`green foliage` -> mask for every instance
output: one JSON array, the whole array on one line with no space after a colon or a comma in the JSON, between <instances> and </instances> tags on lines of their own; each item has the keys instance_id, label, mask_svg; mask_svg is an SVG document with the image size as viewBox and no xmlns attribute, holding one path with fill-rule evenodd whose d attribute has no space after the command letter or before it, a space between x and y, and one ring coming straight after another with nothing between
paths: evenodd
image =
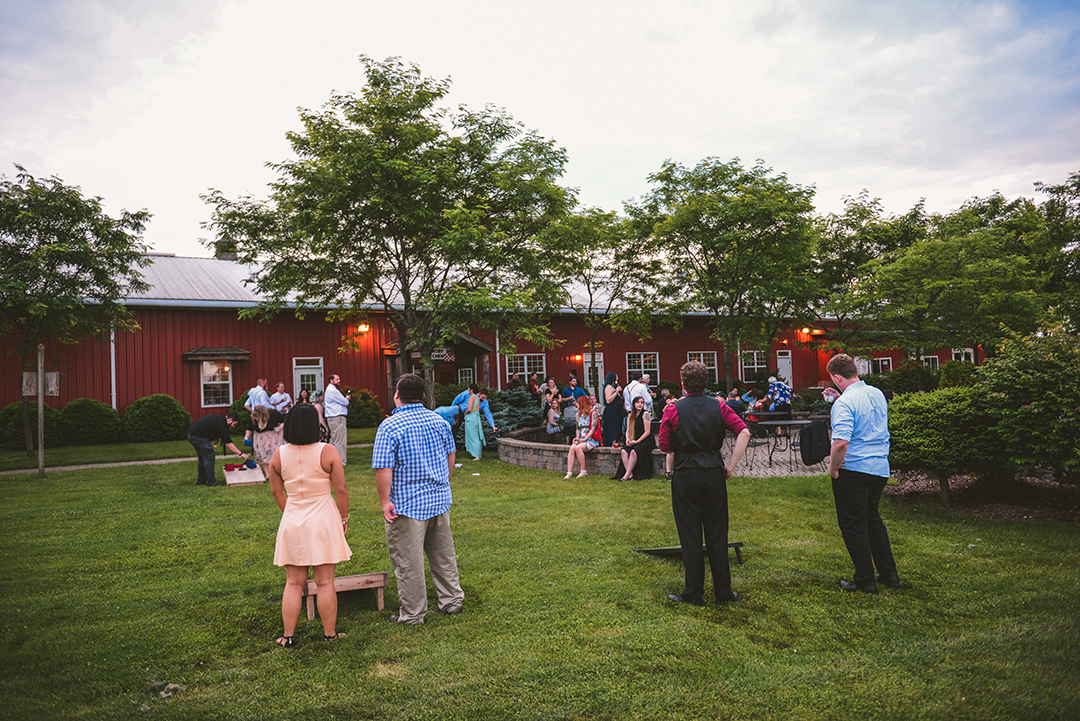
<instances>
[{"instance_id":1,"label":"green foliage","mask_svg":"<svg viewBox=\"0 0 1080 721\"><path fill-rule=\"evenodd\" d=\"M811 263L816 231L812 220L814 188L795 185L783 174L775 174L760 161L750 168L743 168L737 158L725 163L716 158L706 158L690 169L668 160L649 180L653 187L638 205L628 205L629 232L638 238L643 256L664 256L670 282L681 291L685 308L710 312L714 336L728 349L768 344L788 319L802 317L819 293ZM723 354L724 378L734 378L731 353Z\"/></svg>"},{"instance_id":2,"label":"green foliage","mask_svg":"<svg viewBox=\"0 0 1080 721\"><path fill-rule=\"evenodd\" d=\"M949 361L940 370L939 388L960 387L970 387L976 384L978 371L977 367L974 363L966 361Z\"/></svg>"},{"instance_id":3,"label":"green foliage","mask_svg":"<svg viewBox=\"0 0 1080 721\"><path fill-rule=\"evenodd\" d=\"M454 398L462 392L468 389L468 383L463 383L459 384L435 384L434 401L434 407L448 406L453 402Z\"/></svg>"},{"instance_id":4,"label":"green foliage","mask_svg":"<svg viewBox=\"0 0 1080 721\"><path fill-rule=\"evenodd\" d=\"M662 380L656 383L653 389L659 398L663 389L666 388L671 392L673 398L679 398L682 394L681 382L666 381ZM714 393L725 391L724 386L721 382L717 384L706 384L706 390Z\"/></svg>"},{"instance_id":5,"label":"green foliage","mask_svg":"<svg viewBox=\"0 0 1080 721\"><path fill-rule=\"evenodd\" d=\"M991 406L985 389L971 387L954 387L928 392L899 395L889 404L890 462L894 469L924 471L937 477L945 500L949 495L948 478L957 475L968 475L995 479L1012 475L1016 469L1008 462L998 431L998 419Z\"/></svg>"},{"instance_id":6,"label":"green foliage","mask_svg":"<svg viewBox=\"0 0 1080 721\"><path fill-rule=\"evenodd\" d=\"M378 426L386 414L374 393L366 389L356 389L347 386L342 392L350 392L347 420L347 428L373 428Z\"/></svg>"},{"instance_id":7,"label":"green foliage","mask_svg":"<svg viewBox=\"0 0 1080 721\"><path fill-rule=\"evenodd\" d=\"M25 440L22 412L22 401L11 404L5 408L4 417L7 421L3 427L5 444L10 448L24 448ZM45 404L44 418L45 446L49 447L69 445L62 415L60 411ZM32 445L36 450L38 435L38 405L36 400L29 403L29 410Z\"/></svg>"},{"instance_id":8,"label":"green foliage","mask_svg":"<svg viewBox=\"0 0 1080 721\"><path fill-rule=\"evenodd\" d=\"M1058 480L1077 480L1080 476L1080 350L1080 336L1067 332L1061 323L1045 325L1039 333L1028 335L1011 335L1002 342L997 355L982 366L983 385L990 394L1001 420L1000 433L1010 458L1014 463L1052 468Z\"/></svg>"},{"instance_id":9,"label":"green foliage","mask_svg":"<svg viewBox=\"0 0 1080 721\"><path fill-rule=\"evenodd\" d=\"M246 391L230 405L229 411L235 413L238 417L238 424L237 428L244 429L249 429L251 422L251 413L245 408L248 398L248 392Z\"/></svg>"},{"instance_id":10,"label":"green foliage","mask_svg":"<svg viewBox=\"0 0 1080 721\"><path fill-rule=\"evenodd\" d=\"M12 403L0 410L0 437L9 448L25 448L24 437L20 434L20 440L16 446L12 446L7 443L6 434L6 428L13 418L17 417L21 419L22 407L22 401Z\"/></svg>"},{"instance_id":11,"label":"green foliage","mask_svg":"<svg viewBox=\"0 0 1080 721\"><path fill-rule=\"evenodd\" d=\"M62 415L69 445L97 445L117 442L121 434L121 424L118 412L109 405L91 398L79 398L71 401L63 407Z\"/></svg>"},{"instance_id":12,"label":"green foliage","mask_svg":"<svg viewBox=\"0 0 1080 721\"><path fill-rule=\"evenodd\" d=\"M538 404L528 390L526 385L513 390L505 391L489 397L489 403L496 425L503 434L520 428L541 426L542 421L540 409Z\"/></svg>"},{"instance_id":13,"label":"green foliage","mask_svg":"<svg viewBox=\"0 0 1080 721\"><path fill-rule=\"evenodd\" d=\"M897 393L913 393L919 391L919 370L913 366L900 368L884 373L861 376L862 380L868 384L883 390L891 390ZM921 385L923 391L931 391L937 389L940 381L940 371L934 371L924 367L921 370Z\"/></svg>"},{"instance_id":14,"label":"green foliage","mask_svg":"<svg viewBox=\"0 0 1080 721\"><path fill-rule=\"evenodd\" d=\"M176 440L185 438L192 421L191 415L184 408L178 400L166 394L155 394L135 400L125 410L121 421L123 436L126 440L142 442Z\"/></svg>"}]
</instances>

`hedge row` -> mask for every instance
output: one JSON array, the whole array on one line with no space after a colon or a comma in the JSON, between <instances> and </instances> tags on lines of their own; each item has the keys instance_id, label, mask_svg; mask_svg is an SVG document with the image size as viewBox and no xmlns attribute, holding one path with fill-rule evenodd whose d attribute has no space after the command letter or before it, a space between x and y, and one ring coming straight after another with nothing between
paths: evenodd
<instances>
[{"instance_id":1,"label":"hedge row","mask_svg":"<svg viewBox=\"0 0 1080 721\"><path fill-rule=\"evenodd\" d=\"M96 445L127 441L148 441L174 440L185 438L192 420L190 415L175 398L164 394L158 394L139 399L128 406L122 419L113 407L94 399L82 398L72 400L61 411L45 405L44 421L45 445L51 447L74 445ZM26 445L21 400L0 410L0 429L6 446L10 449L21 449ZM32 443L37 446L37 402L30 402L29 409Z\"/></svg>"}]
</instances>

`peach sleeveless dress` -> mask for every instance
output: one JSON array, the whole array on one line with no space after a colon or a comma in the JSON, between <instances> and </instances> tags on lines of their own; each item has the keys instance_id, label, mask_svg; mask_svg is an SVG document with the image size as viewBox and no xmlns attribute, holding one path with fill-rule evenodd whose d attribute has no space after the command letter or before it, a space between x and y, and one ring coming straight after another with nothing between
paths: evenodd
<instances>
[{"instance_id":1,"label":"peach sleeveless dress","mask_svg":"<svg viewBox=\"0 0 1080 721\"><path fill-rule=\"evenodd\" d=\"M321 467L320 458L323 442L299 446L287 444L280 447L281 472L287 497L277 536L274 560L276 566L294 565L307 566L337 563L348 560L353 555L346 541L338 508L331 492L331 476Z\"/></svg>"}]
</instances>

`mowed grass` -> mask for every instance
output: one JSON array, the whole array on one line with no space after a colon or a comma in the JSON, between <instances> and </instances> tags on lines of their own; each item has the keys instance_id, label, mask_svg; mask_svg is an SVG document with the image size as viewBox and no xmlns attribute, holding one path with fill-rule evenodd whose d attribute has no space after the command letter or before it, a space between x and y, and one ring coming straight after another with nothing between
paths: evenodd
<instances>
[{"instance_id":1,"label":"mowed grass","mask_svg":"<svg viewBox=\"0 0 1080 721\"><path fill-rule=\"evenodd\" d=\"M45 448L45 467L50 467L154 460L180 458L197 458L192 445L185 439L181 440L146 443L123 443L93 446ZM23 469L38 469L37 451L30 457L22 450L0 447L0 472ZM348 429L348 444L373 443L376 428ZM242 450L243 432L233 435L233 442ZM219 449L219 458L223 452Z\"/></svg>"},{"instance_id":2,"label":"mowed grass","mask_svg":"<svg viewBox=\"0 0 1080 721\"><path fill-rule=\"evenodd\" d=\"M824 477L731 480L731 539L745 542L745 566L732 565L739 604L698 608L672 606L664 596L682 589L682 564L635 553L634 548L677 545L667 482L618 483L594 477L564 481L560 473L518 468L487 458L455 472L452 521L466 601L464 612L451 618L432 612L421 627L400 627L385 620L397 601L392 576L385 611L377 612L373 590L340 595L339 627L348 637L326 645L320 625L302 614L294 650L276 648L284 571L271 565L279 513L266 485L218 489L193 486L194 462L0 478L0 717L7 719L923 719L1068 719L1080 716L1080 539L1074 526L1053 522L1007 524L951 516L930 505L883 504L903 580L902 588L873 597L837 590L851 567L835 524L829 485ZM368 450L352 450L347 471L352 512L349 540L355 556L338 568L339 575L390 569ZM187 689L162 699L167 683Z\"/></svg>"}]
</instances>

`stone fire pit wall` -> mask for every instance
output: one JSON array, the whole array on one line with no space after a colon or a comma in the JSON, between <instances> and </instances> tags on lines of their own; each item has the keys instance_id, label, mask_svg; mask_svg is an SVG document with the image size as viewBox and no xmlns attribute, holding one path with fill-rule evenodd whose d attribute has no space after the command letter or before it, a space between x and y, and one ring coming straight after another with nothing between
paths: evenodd
<instances>
[{"instance_id":1,"label":"stone fire pit wall","mask_svg":"<svg viewBox=\"0 0 1080 721\"><path fill-rule=\"evenodd\" d=\"M548 436L544 427L517 430L497 439L499 459L516 465L565 473L569 446L563 443L547 443ZM620 449L597 447L585 454L585 469L590 475L611 476L615 474L620 460ZM661 476L664 472L664 454L655 449L653 456L654 467ZM574 470L575 476L579 470L575 460Z\"/></svg>"}]
</instances>

